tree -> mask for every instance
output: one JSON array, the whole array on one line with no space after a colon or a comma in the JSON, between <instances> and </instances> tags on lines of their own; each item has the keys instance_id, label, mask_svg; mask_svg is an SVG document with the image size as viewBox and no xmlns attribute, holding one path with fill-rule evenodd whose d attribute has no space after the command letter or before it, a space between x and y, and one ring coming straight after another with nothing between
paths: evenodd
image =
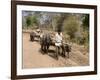
<instances>
[{"instance_id":1,"label":"tree","mask_svg":"<svg viewBox=\"0 0 100 80\"><path fill-rule=\"evenodd\" d=\"M89 15L87 14L86 13L83 17L82 21L83 23L83 29L87 30L86 29L88 30L89 28Z\"/></svg>"},{"instance_id":2,"label":"tree","mask_svg":"<svg viewBox=\"0 0 100 80\"><path fill-rule=\"evenodd\" d=\"M66 18L66 14L62 13L63 14L60 14L59 18L58 18L56 27L56 31L58 31L62 32L63 28L63 23Z\"/></svg>"},{"instance_id":3,"label":"tree","mask_svg":"<svg viewBox=\"0 0 100 80\"><path fill-rule=\"evenodd\" d=\"M32 28L37 28L38 26L39 22L38 21L37 16L33 15L35 16L32 16ZM36 25L37 27L35 27Z\"/></svg>"},{"instance_id":4,"label":"tree","mask_svg":"<svg viewBox=\"0 0 100 80\"><path fill-rule=\"evenodd\" d=\"M29 15L26 19L26 22L27 28L32 24L31 17Z\"/></svg>"},{"instance_id":5,"label":"tree","mask_svg":"<svg viewBox=\"0 0 100 80\"><path fill-rule=\"evenodd\" d=\"M32 22L37 25L38 24L37 19L34 15L32 18Z\"/></svg>"},{"instance_id":6,"label":"tree","mask_svg":"<svg viewBox=\"0 0 100 80\"><path fill-rule=\"evenodd\" d=\"M74 38L75 38L75 34L78 30L79 26L79 21L78 21L76 16L70 15L72 16L68 16L70 17L66 20L65 20L64 24L64 28L65 32L69 35L71 39Z\"/></svg>"}]
</instances>

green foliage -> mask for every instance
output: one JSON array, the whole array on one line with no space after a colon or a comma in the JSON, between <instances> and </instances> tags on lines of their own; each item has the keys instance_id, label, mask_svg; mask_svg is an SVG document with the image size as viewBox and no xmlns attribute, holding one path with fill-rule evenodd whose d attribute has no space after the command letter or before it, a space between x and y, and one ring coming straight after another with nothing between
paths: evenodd
<instances>
[{"instance_id":1,"label":"green foliage","mask_svg":"<svg viewBox=\"0 0 100 80\"><path fill-rule=\"evenodd\" d=\"M83 29L87 29L88 31L89 27L89 15L87 14L86 13L83 17L83 21L82 19L83 25Z\"/></svg>"},{"instance_id":2,"label":"green foliage","mask_svg":"<svg viewBox=\"0 0 100 80\"><path fill-rule=\"evenodd\" d=\"M26 23L28 29L28 25L29 27L32 23L31 18L30 16L26 18Z\"/></svg>"},{"instance_id":3,"label":"green foliage","mask_svg":"<svg viewBox=\"0 0 100 80\"><path fill-rule=\"evenodd\" d=\"M64 25L64 29L68 35L69 35L71 39L74 38L75 38L75 33L78 31L79 25L77 18L74 16L70 16L66 21L65 19Z\"/></svg>"},{"instance_id":4,"label":"green foliage","mask_svg":"<svg viewBox=\"0 0 100 80\"><path fill-rule=\"evenodd\" d=\"M27 16L26 21L27 28L30 28L28 27L33 28L38 25L38 22L37 17L33 16Z\"/></svg>"},{"instance_id":5,"label":"green foliage","mask_svg":"<svg viewBox=\"0 0 100 80\"><path fill-rule=\"evenodd\" d=\"M36 16L32 16L32 24L37 25L38 25L38 21Z\"/></svg>"},{"instance_id":6,"label":"green foliage","mask_svg":"<svg viewBox=\"0 0 100 80\"><path fill-rule=\"evenodd\" d=\"M86 13L83 17L82 23L84 24L82 24L83 32L82 33L84 41L83 44L86 48L88 51L89 49L89 15L87 14Z\"/></svg>"}]
</instances>

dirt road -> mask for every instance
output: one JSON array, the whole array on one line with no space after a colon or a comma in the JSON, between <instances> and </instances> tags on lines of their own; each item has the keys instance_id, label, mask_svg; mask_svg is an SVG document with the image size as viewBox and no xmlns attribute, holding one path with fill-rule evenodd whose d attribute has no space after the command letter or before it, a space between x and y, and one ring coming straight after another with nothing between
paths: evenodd
<instances>
[{"instance_id":1,"label":"dirt road","mask_svg":"<svg viewBox=\"0 0 100 80\"><path fill-rule=\"evenodd\" d=\"M35 68L50 67L63 67L67 66L65 67L74 66L84 66L89 65L89 57L88 55L84 55L84 50L82 47L80 50L80 47L75 45L72 46L72 53L71 51L70 56L68 59L67 57L65 58L61 56L60 55L58 60L56 60L54 56L55 52L55 48L53 47L54 46L50 47L49 52L48 54L42 54L40 50L40 45L38 41L31 42L29 39L30 39L30 37L28 33L23 33L23 62L22 60L23 64L23 68ZM67 56L67 53L66 54Z\"/></svg>"}]
</instances>

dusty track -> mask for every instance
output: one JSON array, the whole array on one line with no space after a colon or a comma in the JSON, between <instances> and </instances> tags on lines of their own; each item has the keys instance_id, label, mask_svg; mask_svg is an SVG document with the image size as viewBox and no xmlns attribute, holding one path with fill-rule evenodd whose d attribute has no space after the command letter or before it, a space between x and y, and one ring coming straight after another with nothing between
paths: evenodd
<instances>
[{"instance_id":1,"label":"dusty track","mask_svg":"<svg viewBox=\"0 0 100 80\"><path fill-rule=\"evenodd\" d=\"M55 48L54 47L50 47L49 53L47 54L42 54L40 50L40 45L38 41L30 42L30 37L28 33L23 33L23 68L32 68L47 67L63 67L67 66L65 67L72 66L84 66L89 65L89 56L87 54L89 53L86 53L86 55L84 55L85 51L84 53L84 49L80 49L80 47L76 45L73 45L72 48L72 52L70 54L70 58L68 59L67 57L65 58L59 55L59 59L57 61L54 55L55 54L54 50L55 52ZM67 56L67 53L66 54Z\"/></svg>"}]
</instances>

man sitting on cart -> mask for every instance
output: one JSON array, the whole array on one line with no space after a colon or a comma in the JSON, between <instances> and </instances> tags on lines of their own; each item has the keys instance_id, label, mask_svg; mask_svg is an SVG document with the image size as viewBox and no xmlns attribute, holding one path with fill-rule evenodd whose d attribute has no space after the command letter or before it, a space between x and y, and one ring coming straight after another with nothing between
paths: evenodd
<instances>
[{"instance_id":1,"label":"man sitting on cart","mask_svg":"<svg viewBox=\"0 0 100 80\"><path fill-rule=\"evenodd\" d=\"M56 57L58 57L58 54L63 54L64 47L63 46L63 36L61 31L59 29L55 36L55 40L56 52ZM64 56L65 56L65 55L64 54Z\"/></svg>"}]
</instances>

